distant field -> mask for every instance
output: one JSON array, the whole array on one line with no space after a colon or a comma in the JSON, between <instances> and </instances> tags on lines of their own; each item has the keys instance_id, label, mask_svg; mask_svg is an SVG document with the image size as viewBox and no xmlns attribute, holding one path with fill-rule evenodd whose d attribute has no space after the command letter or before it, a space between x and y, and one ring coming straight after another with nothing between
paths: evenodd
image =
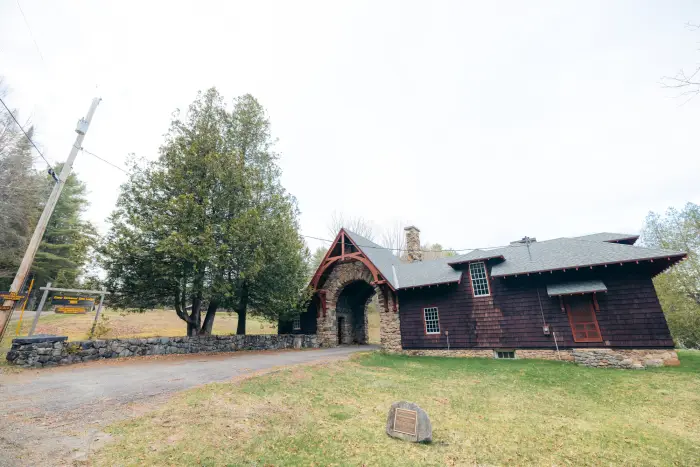
<instances>
[{"instance_id":1,"label":"distant field","mask_svg":"<svg viewBox=\"0 0 700 467\"><path fill-rule=\"evenodd\" d=\"M173 337L186 335L186 324L171 310L156 310L139 313L107 310L103 312L107 320L105 324L112 330L102 338L155 337ZM62 335L68 336L70 340L81 340L87 338L95 316L94 312L82 315L56 314L48 314L41 316L35 333ZM214 334L232 334L236 332L238 319L235 313L230 314L225 313L217 313L214 324ZM246 330L247 334L277 334L277 324L248 316ZM1 346L4 350L10 346L11 339L15 337L17 321L11 322ZM19 335L27 335L32 323L32 318L23 320Z\"/></svg>"},{"instance_id":2,"label":"distant field","mask_svg":"<svg viewBox=\"0 0 700 467\"><path fill-rule=\"evenodd\" d=\"M155 337L173 337L186 335L186 324L171 310L154 310L141 313L123 312L108 310L103 313L108 320L105 324L112 330L102 338ZM94 319L94 312L83 315L46 314L41 316L36 332L45 334L66 335L71 340L86 340ZM235 333L238 321L237 315L234 313L218 312L214 324L214 334L222 335ZM246 334L277 334L277 324L249 316L247 320ZM368 316L370 341L374 343L379 343L379 315L371 306ZM9 348L11 339L15 337L17 321L12 321L0 348L5 349ZM32 323L32 318L24 318L19 335L27 335Z\"/></svg>"}]
</instances>

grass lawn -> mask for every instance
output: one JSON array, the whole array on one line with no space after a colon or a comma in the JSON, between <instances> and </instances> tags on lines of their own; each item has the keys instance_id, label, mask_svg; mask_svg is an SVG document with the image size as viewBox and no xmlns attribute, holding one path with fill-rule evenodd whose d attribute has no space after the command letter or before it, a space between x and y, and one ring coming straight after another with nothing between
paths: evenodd
<instances>
[{"instance_id":1,"label":"grass lawn","mask_svg":"<svg viewBox=\"0 0 700 467\"><path fill-rule=\"evenodd\" d=\"M117 440L93 455L94 465L255 465L526 465L697 465L700 460L700 352L680 352L682 367L652 369L643 371L591 369L554 361L469 359L393 356L377 353L359 355L351 361L290 369L238 382L212 384L176 395L164 406L144 416L112 425L109 430ZM413 401L426 409L433 423L434 441L429 446L408 443L389 438L384 431L389 404L402 399Z\"/></svg>"}]
</instances>

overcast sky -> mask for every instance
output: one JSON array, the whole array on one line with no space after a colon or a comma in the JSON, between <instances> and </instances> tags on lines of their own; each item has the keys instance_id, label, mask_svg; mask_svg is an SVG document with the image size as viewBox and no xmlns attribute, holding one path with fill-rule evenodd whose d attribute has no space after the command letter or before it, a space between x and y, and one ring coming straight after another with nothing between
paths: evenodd
<instances>
[{"instance_id":1,"label":"overcast sky","mask_svg":"<svg viewBox=\"0 0 700 467\"><path fill-rule=\"evenodd\" d=\"M284 186L299 199L302 234L327 237L327 224L333 210L373 220L378 230L402 220L420 227L422 239L454 248L497 246L527 235L542 239L604 231L638 232L648 211L700 201L700 161L697 138L700 97L685 104L659 84L662 77L700 63L700 33L685 28L687 22L700 22L700 3L691 1L411 2L231 2L19 0L44 60L39 54L15 0L0 0L0 70L11 89L6 101L37 125L36 139L52 162L64 160L73 142L75 122L86 113L93 96L103 97L83 146L122 167L129 152L154 159L175 108L185 109L199 91L215 85L230 102L235 96L250 92L268 109L281 158ZM104 232L125 174L81 152L74 167L90 191L91 206L87 215Z\"/></svg>"}]
</instances>

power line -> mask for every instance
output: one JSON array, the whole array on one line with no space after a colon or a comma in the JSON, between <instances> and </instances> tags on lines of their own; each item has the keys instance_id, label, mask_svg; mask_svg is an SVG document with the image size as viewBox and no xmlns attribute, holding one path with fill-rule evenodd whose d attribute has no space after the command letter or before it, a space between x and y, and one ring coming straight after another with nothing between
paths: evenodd
<instances>
[{"instance_id":1,"label":"power line","mask_svg":"<svg viewBox=\"0 0 700 467\"><path fill-rule=\"evenodd\" d=\"M5 108L8 112L11 117L23 133L26 138L36 150L49 167L53 173L52 175L55 174L55 171L49 162L43 154L32 140L28 134L17 120L12 112L0 97L0 102Z\"/></svg>"},{"instance_id":2,"label":"power line","mask_svg":"<svg viewBox=\"0 0 700 467\"><path fill-rule=\"evenodd\" d=\"M430 252L440 253L441 252L455 252L464 251L481 250L497 248L501 248L509 245L503 245L501 246L484 247L474 248L449 249L431 250L427 250ZM79 150L94 157L129 175L128 171L118 166L99 156L80 147ZM366 245L358 245L362 248L379 249L401 252L408 252L408 249L382 247L378 245L374 246ZM333 240L307 235L300 234L303 237L330 243L334 242Z\"/></svg>"},{"instance_id":3,"label":"power line","mask_svg":"<svg viewBox=\"0 0 700 467\"><path fill-rule=\"evenodd\" d=\"M455 252L462 251L483 250L497 248L503 248L509 245L503 245L501 246L482 247L476 248L447 249L435 250L425 250L428 252ZM369 245L363 245L359 244L358 246L362 248L380 249L385 250L405 252L411 251L407 249L383 247L378 245L373 246ZM301 234L303 237L331 243L335 240L332 240L306 235Z\"/></svg>"},{"instance_id":4,"label":"power line","mask_svg":"<svg viewBox=\"0 0 700 467\"><path fill-rule=\"evenodd\" d=\"M88 151L81 147L77 148L87 154L92 156L102 161L119 170L127 174L128 176L129 172L128 171L118 166L99 156L93 153Z\"/></svg>"},{"instance_id":5,"label":"power line","mask_svg":"<svg viewBox=\"0 0 700 467\"><path fill-rule=\"evenodd\" d=\"M33 34L32 30L20 4L19 0L15 0L23 18L26 26L33 41L37 51L41 59L43 65L46 70L46 63L45 63L43 55Z\"/></svg>"}]
</instances>

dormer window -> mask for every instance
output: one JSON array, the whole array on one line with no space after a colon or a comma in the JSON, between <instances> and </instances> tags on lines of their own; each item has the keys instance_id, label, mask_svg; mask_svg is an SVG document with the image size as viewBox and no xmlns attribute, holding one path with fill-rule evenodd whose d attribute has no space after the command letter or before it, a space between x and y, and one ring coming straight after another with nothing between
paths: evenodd
<instances>
[{"instance_id":1,"label":"dormer window","mask_svg":"<svg viewBox=\"0 0 700 467\"><path fill-rule=\"evenodd\" d=\"M484 262L474 262L469 264L469 270L472 288L473 297L489 296L490 292L486 268Z\"/></svg>"}]
</instances>

